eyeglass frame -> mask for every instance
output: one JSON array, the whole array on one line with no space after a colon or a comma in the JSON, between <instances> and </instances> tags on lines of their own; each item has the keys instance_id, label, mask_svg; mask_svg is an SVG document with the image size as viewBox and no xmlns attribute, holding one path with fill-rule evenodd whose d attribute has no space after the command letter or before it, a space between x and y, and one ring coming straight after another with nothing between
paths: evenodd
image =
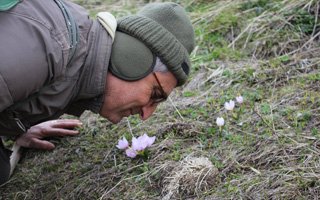
<instances>
[{"instance_id":1,"label":"eyeglass frame","mask_svg":"<svg viewBox=\"0 0 320 200\"><path fill-rule=\"evenodd\" d=\"M152 72L153 76L155 77L156 81L158 84L160 92L162 97L157 99L152 99L154 105L155 104L156 104L166 101L168 97L167 92L166 94L162 86L161 85L159 80L155 72Z\"/></svg>"}]
</instances>

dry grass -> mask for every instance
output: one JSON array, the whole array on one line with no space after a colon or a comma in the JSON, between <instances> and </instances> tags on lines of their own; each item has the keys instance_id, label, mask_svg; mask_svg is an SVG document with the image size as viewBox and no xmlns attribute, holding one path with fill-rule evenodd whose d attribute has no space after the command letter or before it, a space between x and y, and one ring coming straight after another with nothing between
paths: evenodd
<instances>
[{"instance_id":1,"label":"dry grass","mask_svg":"<svg viewBox=\"0 0 320 200\"><path fill-rule=\"evenodd\" d=\"M177 90L171 95L171 100L159 106L158 110L150 120L143 122L136 117L129 118L133 134L137 136L145 132L157 136L156 144L151 147L148 159L129 159L120 151L115 148L116 141L124 135L131 136L126 120L115 126L91 113L85 113L81 118L85 125L79 137L57 140L57 148L52 152L27 151L10 182L0 188L1 195L0 199L209 199L320 199L320 95L319 2L310 0L256 1L220 1L180 1L187 7L196 28L197 46L192 56L194 67L191 80L184 87ZM93 13L107 8L120 16L135 10L146 2L140 1L98 1L82 1ZM223 107L224 103L240 94L246 99L241 107L237 105L233 113L226 112ZM221 133L215 124L215 119L222 115L226 120L226 125ZM123 6L129 10L122 11Z\"/></svg>"},{"instance_id":2,"label":"dry grass","mask_svg":"<svg viewBox=\"0 0 320 200\"><path fill-rule=\"evenodd\" d=\"M201 198L202 193L206 191L211 189L215 184L219 183L218 170L207 157L193 157L189 155L179 162L179 164L170 162L164 164L163 169L166 173L165 177L162 183L163 187L162 192L162 200L167 200L171 199L178 198L180 193L183 193L187 195L196 195Z\"/></svg>"}]
</instances>

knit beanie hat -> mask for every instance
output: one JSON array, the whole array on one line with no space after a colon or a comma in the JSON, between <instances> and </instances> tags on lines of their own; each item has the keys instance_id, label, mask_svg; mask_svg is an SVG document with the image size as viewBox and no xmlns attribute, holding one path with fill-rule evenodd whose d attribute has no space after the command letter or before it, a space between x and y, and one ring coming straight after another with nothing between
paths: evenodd
<instances>
[{"instance_id":1,"label":"knit beanie hat","mask_svg":"<svg viewBox=\"0 0 320 200\"><path fill-rule=\"evenodd\" d=\"M117 24L117 30L114 43L113 44L109 69L116 76L125 80L138 80L146 76L153 70L157 56L167 66L168 70L172 72L176 78L178 82L177 86L184 84L187 79L191 66L189 56L195 46L194 31L191 22L183 8L175 3L167 2L165 3L152 3L147 5L135 15L128 16L118 19Z\"/></svg>"}]
</instances>

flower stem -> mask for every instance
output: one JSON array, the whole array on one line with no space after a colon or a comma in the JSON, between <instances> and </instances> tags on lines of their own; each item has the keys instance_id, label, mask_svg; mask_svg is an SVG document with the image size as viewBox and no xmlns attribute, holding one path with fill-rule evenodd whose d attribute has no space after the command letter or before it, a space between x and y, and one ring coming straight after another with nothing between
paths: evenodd
<instances>
[{"instance_id":1,"label":"flower stem","mask_svg":"<svg viewBox=\"0 0 320 200\"><path fill-rule=\"evenodd\" d=\"M129 119L127 117L127 122L130 133L132 137L134 137L130 123Z\"/></svg>"}]
</instances>

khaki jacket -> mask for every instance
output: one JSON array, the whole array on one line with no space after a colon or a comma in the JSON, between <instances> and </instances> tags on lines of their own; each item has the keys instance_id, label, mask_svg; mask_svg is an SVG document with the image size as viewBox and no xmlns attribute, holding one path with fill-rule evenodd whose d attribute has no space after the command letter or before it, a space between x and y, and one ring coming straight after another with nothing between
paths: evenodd
<instances>
[{"instance_id":1,"label":"khaki jacket","mask_svg":"<svg viewBox=\"0 0 320 200\"><path fill-rule=\"evenodd\" d=\"M69 55L71 51L67 26L61 10L54 0L24 0L9 11L0 12L0 135L14 136L25 132L29 127L44 121L56 118L65 113L79 116L85 109L98 113L102 105L107 72L111 51L112 39L98 21L89 19L87 12L81 7L70 2L65 2L78 26L79 40L72 60L68 63Z\"/></svg>"}]
</instances>

